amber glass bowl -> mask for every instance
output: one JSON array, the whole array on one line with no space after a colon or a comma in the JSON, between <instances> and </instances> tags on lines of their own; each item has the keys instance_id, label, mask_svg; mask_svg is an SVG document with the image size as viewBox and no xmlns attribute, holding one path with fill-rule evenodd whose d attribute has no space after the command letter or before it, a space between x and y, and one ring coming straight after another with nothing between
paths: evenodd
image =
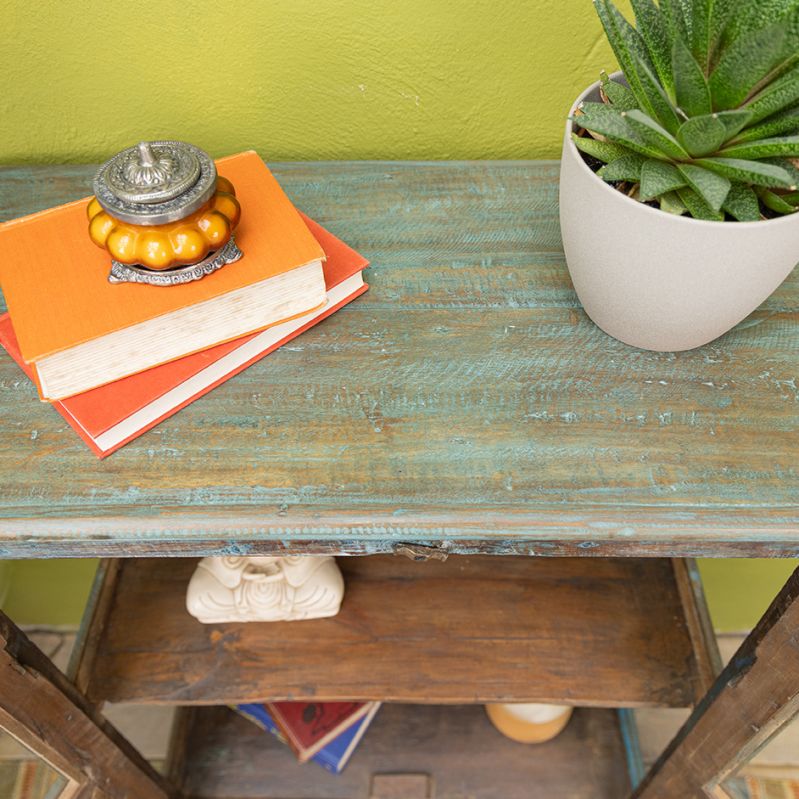
<instances>
[{"instance_id":1,"label":"amber glass bowl","mask_svg":"<svg viewBox=\"0 0 799 799\"><path fill-rule=\"evenodd\" d=\"M137 225L117 220L104 210L96 198L92 198L87 207L90 237L97 246L107 250L114 260L127 265L137 264L156 271L197 263L225 245L239 222L241 211L232 183L221 176L217 178L216 192L205 206L179 221L158 225Z\"/></svg>"}]
</instances>

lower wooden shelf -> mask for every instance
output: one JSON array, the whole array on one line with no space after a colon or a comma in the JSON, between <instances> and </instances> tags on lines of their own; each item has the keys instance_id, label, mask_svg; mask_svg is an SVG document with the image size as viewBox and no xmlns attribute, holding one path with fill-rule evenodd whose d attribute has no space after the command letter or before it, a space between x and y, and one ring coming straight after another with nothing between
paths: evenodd
<instances>
[{"instance_id":1,"label":"lower wooden shelf","mask_svg":"<svg viewBox=\"0 0 799 799\"><path fill-rule=\"evenodd\" d=\"M481 706L383 705L345 770L335 776L313 763L298 766L291 752L268 733L224 707L182 709L177 720L169 771L188 799L369 799L375 774L428 774L435 799L550 799L557 796L572 799L621 799L630 791L625 752L616 712L609 710L577 709L565 731L555 739L542 745L528 746L508 741L493 728ZM401 799L417 799L404 794Z\"/></svg>"},{"instance_id":2,"label":"lower wooden shelf","mask_svg":"<svg viewBox=\"0 0 799 799\"><path fill-rule=\"evenodd\" d=\"M91 700L210 705L271 699L374 700L420 703L462 703L496 701L547 702L587 706L690 706L702 696L714 678L714 641L708 633L701 594L684 561L638 559L450 557L446 562L415 563L399 556L339 558L347 593L340 613L335 618L288 623L202 625L185 610L185 590L197 561L193 559L135 559L106 563L74 679Z\"/></svg>"}]
</instances>

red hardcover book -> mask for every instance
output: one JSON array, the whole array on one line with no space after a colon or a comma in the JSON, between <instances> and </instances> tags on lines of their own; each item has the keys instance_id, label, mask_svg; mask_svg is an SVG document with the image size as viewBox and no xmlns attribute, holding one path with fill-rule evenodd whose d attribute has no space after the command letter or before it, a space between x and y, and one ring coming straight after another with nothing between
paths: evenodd
<instances>
[{"instance_id":1,"label":"red hardcover book","mask_svg":"<svg viewBox=\"0 0 799 799\"><path fill-rule=\"evenodd\" d=\"M249 335L153 368L52 404L99 458L107 456L252 364L325 318L367 290L361 272L368 264L367 260L312 220L302 217L327 254L324 270L328 301L324 307L304 316L279 324L259 333ZM31 368L22 359L9 315L0 315L0 343L30 378Z\"/></svg>"},{"instance_id":2,"label":"red hardcover book","mask_svg":"<svg viewBox=\"0 0 799 799\"><path fill-rule=\"evenodd\" d=\"M299 702L266 703L265 707L295 753L301 763L305 763L343 732L362 719L373 710L375 703Z\"/></svg>"}]
</instances>

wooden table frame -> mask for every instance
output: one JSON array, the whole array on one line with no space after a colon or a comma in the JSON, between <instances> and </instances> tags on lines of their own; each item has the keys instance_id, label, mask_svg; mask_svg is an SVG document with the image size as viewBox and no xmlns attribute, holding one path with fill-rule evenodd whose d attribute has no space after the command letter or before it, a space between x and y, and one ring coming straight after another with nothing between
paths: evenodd
<instances>
[{"instance_id":1,"label":"wooden table frame","mask_svg":"<svg viewBox=\"0 0 799 799\"><path fill-rule=\"evenodd\" d=\"M331 320L104 462L95 461L6 359L0 359L0 476L0 558L188 556L272 553L404 554L421 559L461 554L603 557L789 557L799 555L798 412L799 279L794 275L735 331L698 351L673 355L634 351L598 332L578 307L563 261L557 226L557 164L544 163L278 164L274 171L298 206L371 258L370 292ZM720 783L799 709L799 571L792 578L634 795L643 799L722 796ZM163 797L171 790L111 733L91 707L39 657L6 620L2 628L4 673L19 675L20 683L0 682L0 722L29 744L38 736L48 760L66 773L81 796L117 796L104 780L102 763L128 762L137 797ZM0 168L0 219L8 219L84 195L92 167ZM59 701L77 708L86 730L94 727L96 762L71 765L72 744L61 745L17 700L31 679Z\"/></svg>"}]
</instances>

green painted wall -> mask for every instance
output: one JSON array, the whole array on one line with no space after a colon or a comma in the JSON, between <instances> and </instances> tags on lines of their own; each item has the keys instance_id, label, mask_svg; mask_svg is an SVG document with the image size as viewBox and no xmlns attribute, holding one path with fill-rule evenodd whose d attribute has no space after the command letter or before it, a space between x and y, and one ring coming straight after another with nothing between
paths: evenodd
<instances>
[{"instance_id":1,"label":"green painted wall","mask_svg":"<svg viewBox=\"0 0 799 799\"><path fill-rule=\"evenodd\" d=\"M77 625L80 621L91 587L92 580L97 566L97 560L82 559L78 560L40 560L0 562L0 608L19 625Z\"/></svg>"},{"instance_id":2,"label":"green painted wall","mask_svg":"<svg viewBox=\"0 0 799 799\"><path fill-rule=\"evenodd\" d=\"M604 69L614 64L589 0L441 0L368 0L240 0L236 2L156 0L129 2L41 0L34 4L0 0L3 40L0 50L0 163L96 162L143 138L178 137L198 143L216 156L252 147L268 159L358 159L549 158L558 156L564 119L573 98ZM19 562L0 570L0 604L21 623L76 623L88 592L94 561ZM750 627L795 563L730 561L702 563L714 620L722 630Z\"/></svg>"},{"instance_id":3,"label":"green painted wall","mask_svg":"<svg viewBox=\"0 0 799 799\"><path fill-rule=\"evenodd\" d=\"M34 4L0 0L3 40L0 56L3 90L0 96L0 163L98 161L139 140L168 137L190 139L216 156L255 147L267 159L372 159L547 158L558 156L564 118L576 94L614 63L589 0L391 0L239 0L235 2L156 0L129 2L41 0Z\"/></svg>"}]
</instances>

